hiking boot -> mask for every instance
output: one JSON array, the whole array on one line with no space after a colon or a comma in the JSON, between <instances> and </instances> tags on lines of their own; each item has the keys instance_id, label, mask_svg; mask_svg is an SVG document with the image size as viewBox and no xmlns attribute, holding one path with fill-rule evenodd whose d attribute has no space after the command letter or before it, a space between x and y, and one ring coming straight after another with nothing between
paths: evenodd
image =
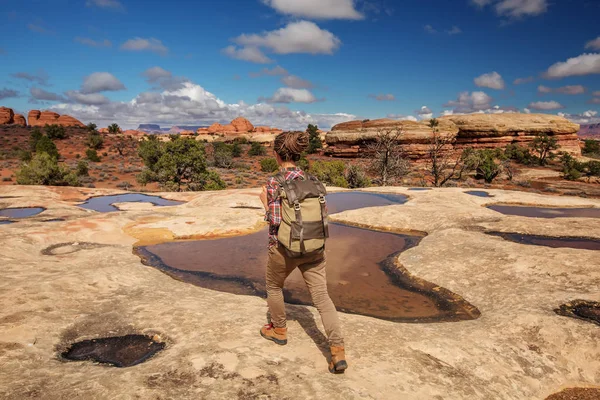
<instances>
[{"instance_id":1,"label":"hiking boot","mask_svg":"<svg viewBox=\"0 0 600 400\"><path fill-rule=\"evenodd\" d=\"M277 328L273 327L272 323L266 325L261 328L260 333L263 338L270 340L274 342L279 345L287 345L287 328Z\"/></svg>"},{"instance_id":2,"label":"hiking boot","mask_svg":"<svg viewBox=\"0 0 600 400\"><path fill-rule=\"evenodd\" d=\"M345 351L344 347L334 346L330 347L331 353L331 361L329 365L329 372L339 374L344 372L348 367L348 365L345 359Z\"/></svg>"}]
</instances>

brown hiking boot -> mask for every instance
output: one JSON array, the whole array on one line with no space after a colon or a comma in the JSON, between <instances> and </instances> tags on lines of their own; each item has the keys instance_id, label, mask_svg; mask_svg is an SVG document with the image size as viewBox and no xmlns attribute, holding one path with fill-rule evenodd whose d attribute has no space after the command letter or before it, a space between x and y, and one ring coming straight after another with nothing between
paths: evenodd
<instances>
[{"instance_id":1,"label":"brown hiking boot","mask_svg":"<svg viewBox=\"0 0 600 400\"><path fill-rule=\"evenodd\" d=\"M336 374L343 373L349 367L345 359L345 351L344 347L333 346L330 347L331 353L331 361L329 365L329 371Z\"/></svg>"},{"instance_id":2,"label":"brown hiking boot","mask_svg":"<svg viewBox=\"0 0 600 400\"><path fill-rule=\"evenodd\" d=\"M261 328L260 333L263 338L270 340L280 345L287 345L287 328L276 328L271 324L267 324Z\"/></svg>"}]
</instances>

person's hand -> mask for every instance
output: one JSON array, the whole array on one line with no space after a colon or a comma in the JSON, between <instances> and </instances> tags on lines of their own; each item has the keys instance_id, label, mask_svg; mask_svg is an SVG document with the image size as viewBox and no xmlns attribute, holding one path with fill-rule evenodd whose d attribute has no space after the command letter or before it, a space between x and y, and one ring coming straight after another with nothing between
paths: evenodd
<instances>
[{"instance_id":1,"label":"person's hand","mask_svg":"<svg viewBox=\"0 0 600 400\"><path fill-rule=\"evenodd\" d=\"M262 186L262 191L259 197L260 197L261 202L262 202L266 212L267 210L268 212L268 205L267 194L267 190L266 186Z\"/></svg>"}]
</instances>

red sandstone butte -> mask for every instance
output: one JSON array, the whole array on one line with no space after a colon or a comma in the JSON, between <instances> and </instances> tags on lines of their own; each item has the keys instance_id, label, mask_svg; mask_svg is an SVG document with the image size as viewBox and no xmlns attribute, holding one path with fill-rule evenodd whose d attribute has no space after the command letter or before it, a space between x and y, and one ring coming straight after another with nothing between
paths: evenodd
<instances>
[{"instance_id":1,"label":"red sandstone butte","mask_svg":"<svg viewBox=\"0 0 600 400\"><path fill-rule=\"evenodd\" d=\"M14 119L14 113L12 109L10 108L4 107L0 107L0 125L8 124L12 124Z\"/></svg>"},{"instance_id":2,"label":"red sandstone butte","mask_svg":"<svg viewBox=\"0 0 600 400\"><path fill-rule=\"evenodd\" d=\"M29 125L32 126L45 126L46 124L50 125L54 124L64 126L71 126L84 127L84 124L78 120L70 116L66 115L61 115L55 112L47 111L31 110L28 115Z\"/></svg>"}]
</instances>

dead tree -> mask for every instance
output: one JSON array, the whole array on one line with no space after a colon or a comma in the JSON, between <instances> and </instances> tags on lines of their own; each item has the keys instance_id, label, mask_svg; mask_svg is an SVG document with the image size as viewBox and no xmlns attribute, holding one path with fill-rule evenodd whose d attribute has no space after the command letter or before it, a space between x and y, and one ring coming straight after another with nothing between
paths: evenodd
<instances>
[{"instance_id":1,"label":"dead tree","mask_svg":"<svg viewBox=\"0 0 600 400\"><path fill-rule=\"evenodd\" d=\"M385 186L396 181L400 178L408 173L409 167L409 162L404 158L399 141L403 131L399 128L394 129L382 129L378 131L374 142L367 145L368 153L373 155L370 161L369 169L381 179L382 186Z\"/></svg>"},{"instance_id":2,"label":"dead tree","mask_svg":"<svg viewBox=\"0 0 600 400\"><path fill-rule=\"evenodd\" d=\"M455 158L452 155L452 151L455 140L454 137L441 135L438 128L439 122L436 118L430 120L430 126L432 130L432 136L428 151L429 158L428 162L430 172L433 178L434 187L443 187L449 180L458 176L460 177L464 171L464 164L462 154Z\"/></svg>"}]
</instances>

